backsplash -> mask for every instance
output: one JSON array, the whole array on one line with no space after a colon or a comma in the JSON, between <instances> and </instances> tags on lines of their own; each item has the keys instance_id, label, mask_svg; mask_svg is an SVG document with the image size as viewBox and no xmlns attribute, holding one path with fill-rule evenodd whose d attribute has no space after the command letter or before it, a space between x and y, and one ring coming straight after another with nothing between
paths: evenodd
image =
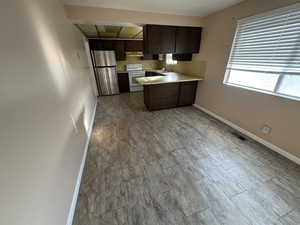
<instances>
[{"instance_id":1,"label":"backsplash","mask_svg":"<svg viewBox=\"0 0 300 225\"><path fill-rule=\"evenodd\" d=\"M199 54L193 54L192 61L177 61L177 64L173 65L166 65L165 61L162 65L162 67L165 67L168 71L181 73L182 74L194 76L198 77L203 78L205 77L206 67L206 61L201 59L199 59Z\"/></svg>"},{"instance_id":2,"label":"backsplash","mask_svg":"<svg viewBox=\"0 0 300 225\"><path fill-rule=\"evenodd\" d=\"M166 66L165 61L153 60L141 60L141 58L132 56L131 57L127 57L127 60L121 61L117 61L117 70L120 71L125 71L126 69L126 64L142 64L144 70L158 70L163 68L164 66L168 71L172 71L188 75L190 75L204 78L205 73L206 69L206 61L200 60L196 58L193 54L193 60L191 61L178 61L176 65L167 65Z\"/></svg>"},{"instance_id":3,"label":"backsplash","mask_svg":"<svg viewBox=\"0 0 300 225\"><path fill-rule=\"evenodd\" d=\"M206 69L206 61L201 60L197 60L193 58L193 60L191 61L178 61L177 64L173 65L166 65L166 69L170 71L172 71L188 75L196 76L199 77L204 78L205 73Z\"/></svg>"},{"instance_id":4,"label":"backsplash","mask_svg":"<svg viewBox=\"0 0 300 225\"><path fill-rule=\"evenodd\" d=\"M141 60L141 58L139 57L135 57L131 56L126 58L128 59L124 61L117 61L117 71L124 71L126 70L125 66L128 64L142 64L144 70L154 70L161 69L163 66L163 62L158 60Z\"/></svg>"}]
</instances>

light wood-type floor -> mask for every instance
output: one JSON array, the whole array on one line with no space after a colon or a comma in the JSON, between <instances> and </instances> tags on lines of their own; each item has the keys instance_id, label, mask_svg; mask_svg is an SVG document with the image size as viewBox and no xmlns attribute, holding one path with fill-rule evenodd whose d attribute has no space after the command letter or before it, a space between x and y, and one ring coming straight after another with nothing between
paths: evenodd
<instances>
[{"instance_id":1,"label":"light wood-type floor","mask_svg":"<svg viewBox=\"0 0 300 225\"><path fill-rule=\"evenodd\" d=\"M73 225L251 225L300 225L300 167L274 152L250 140L243 141L235 137L232 133L232 129L193 107L186 107L150 112L144 108L142 93L133 93L100 98L78 201Z\"/></svg>"}]
</instances>

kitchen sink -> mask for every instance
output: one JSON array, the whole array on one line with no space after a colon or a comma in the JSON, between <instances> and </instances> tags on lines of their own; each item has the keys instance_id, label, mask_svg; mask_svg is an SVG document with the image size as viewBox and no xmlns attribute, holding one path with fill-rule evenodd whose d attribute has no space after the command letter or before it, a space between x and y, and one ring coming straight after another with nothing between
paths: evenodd
<instances>
[{"instance_id":1,"label":"kitchen sink","mask_svg":"<svg viewBox=\"0 0 300 225\"><path fill-rule=\"evenodd\" d=\"M164 74L153 71L146 71L145 74L146 77L155 76L166 76Z\"/></svg>"}]
</instances>

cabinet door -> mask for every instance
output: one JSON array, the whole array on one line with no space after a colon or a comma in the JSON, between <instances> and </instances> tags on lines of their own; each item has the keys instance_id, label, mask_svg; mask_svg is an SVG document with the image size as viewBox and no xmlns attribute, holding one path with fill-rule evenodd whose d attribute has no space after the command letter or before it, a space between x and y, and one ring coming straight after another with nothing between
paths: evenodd
<instances>
[{"instance_id":1,"label":"cabinet door","mask_svg":"<svg viewBox=\"0 0 300 225\"><path fill-rule=\"evenodd\" d=\"M168 108L176 107L178 102L179 87L179 83L170 83L166 84L146 85L144 87L144 102L148 109L151 110L165 109Z\"/></svg>"},{"instance_id":2,"label":"cabinet door","mask_svg":"<svg viewBox=\"0 0 300 225\"><path fill-rule=\"evenodd\" d=\"M200 48L201 34L202 28L198 27L177 27L176 32L176 46L175 53L198 53Z\"/></svg>"},{"instance_id":3,"label":"cabinet door","mask_svg":"<svg viewBox=\"0 0 300 225\"><path fill-rule=\"evenodd\" d=\"M115 50L114 43L113 41L109 40L100 40L94 39L96 40L91 39L93 40L89 40L90 48L92 50Z\"/></svg>"},{"instance_id":4,"label":"cabinet door","mask_svg":"<svg viewBox=\"0 0 300 225\"><path fill-rule=\"evenodd\" d=\"M90 39L89 41L90 49L93 50L102 50L102 45L100 40L98 40Z\"/></svg>"},{"instance_id":5,"label":"cabinet door","mask_svg":"<svg viewBox=\"0 0 300 225\"><path fill-rule=\"evenodd\" d=\"M115 50L115 42L111 40L99 40L101 48L101 50Z\"/></svg>"},{"instance_id":6,"label":"cabinet door","mask_svg":"<svg viewBox=\"0 0 300 225\"><path fill-rule=\"evenodd\" d=\"M125 51L132 52L136 52L143 51L143 41L141 40L126 40L125 43Z\"/></svg>"},{"instance_id":7,"label":"cabinet door","mask_svg":"<svg viewBox=\"0 0 300 225\"><path fill-rule=\"evenodd\" d=\"M129 92L130 90L129 84L129 80L128 73L118 73L118 80L120 93Z\"/></svg>"},{"instance_id":8,"label":"cabinet door","mask_svg":"<svg viewBox=\"0 0 300 225\"><path fill-rule=\"evenodd\" d=\"M145 25L143 29L144 35L144 49L145 53L159 54L174 53L175 53L175 43L176 27L172 26L152 25Z\"/></svg>"},{"instance_id":9,"label":"cabinet door","mask_svg":"<svg viewBox=\"0 0 300 225\"><path fill-rule=\"evenodd\" d=\"M193 81L191 82L184 82L180 83L179 97L178 100L178 106L185 106L194 104L195 100L196 93L197 87L198 82L197 81Z\"/></svg>"},{"instance_id":10,"label":"cabinet door","mask_svg":"<svg viewBox=\"0 0 300 225\"><path fill-rule=\"evenodd\" d=\"M116 59L119 60L126 60L125 47L125 42L121 40L91 40L90 43L91 49L94 50L111 50L115 51Z\"/></svg>"},{"instance_id":11,"label":"cabinet door","mask_svg":"<svg viewBox=\"0 0 300 225\"><path fill-rule=\"evenodd\" d=\"M119 60L126 60L125 46L125 42L121 40L116 40L118 41L113 41L114 51L115 49L116 55L116 59Z\"/></svg>"}]
</instances>

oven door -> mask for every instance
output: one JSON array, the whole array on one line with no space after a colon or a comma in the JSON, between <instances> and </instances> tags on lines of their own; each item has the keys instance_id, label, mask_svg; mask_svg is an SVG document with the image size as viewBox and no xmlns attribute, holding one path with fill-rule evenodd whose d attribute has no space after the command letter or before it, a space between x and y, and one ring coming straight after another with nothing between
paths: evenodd
<instances>
[{"instance_id":1,"label":"oven door","mask_svg":"<svg viewBox=\"0 0 300 225\"><path fill-rule=\"evenodd\" d=\"M130 91L142 91L143 89L143 85L139 84L136 80L136 78L141 77L145 77L145 73L144 71L140 71L136 72L131 71L130 70L129 75Z\"/></svg>"}]
</instances>

